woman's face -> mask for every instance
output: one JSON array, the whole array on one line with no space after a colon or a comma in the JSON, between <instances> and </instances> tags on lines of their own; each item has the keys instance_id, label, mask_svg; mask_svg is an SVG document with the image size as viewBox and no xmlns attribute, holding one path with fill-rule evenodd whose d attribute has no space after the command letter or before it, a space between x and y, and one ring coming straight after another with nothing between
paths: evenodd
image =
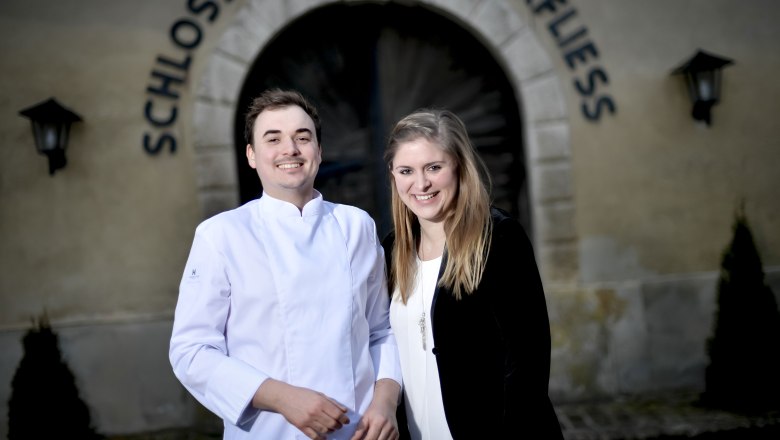
<instances>
[{"instance_id":1,"label":"woman's face","mask_svg":"<svg viewBox=\"0 0 780 440\"><path fill-rule=\"evenodd\" d=\"M392 175L397 192L403 202L417 217L419 221L440 222L444 220L446 214L451 208L458 189L458 179L456 165L452 157L443 150L439 145L428 140L422 137L399 144L392 162Z\"/></svg>"}]
</instances>

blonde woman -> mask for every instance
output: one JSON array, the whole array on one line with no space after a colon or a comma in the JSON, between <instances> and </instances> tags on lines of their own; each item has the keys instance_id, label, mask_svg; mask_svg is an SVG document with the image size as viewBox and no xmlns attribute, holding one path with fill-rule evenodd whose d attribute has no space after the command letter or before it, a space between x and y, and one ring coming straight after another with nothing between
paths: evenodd
<instances>
[{"instance_id":1,"label":"blonde woman","mask_svg":"<svg viewBox=\"0 0 780 440\"><path fill-rule=\"evenodd\" d=\"M423 109L406 116L393 127L384 156L391 179L393 231L383 242L389 269L390 321L398 343L405 394L398 416L402 438L423 439L531 438L562 439L560 426L548 396L550 357L550 332L544 293L531 245L522 226L505 212L491 207L488 176L461 120L450 111Z\"/></svg>"}]
</instances>

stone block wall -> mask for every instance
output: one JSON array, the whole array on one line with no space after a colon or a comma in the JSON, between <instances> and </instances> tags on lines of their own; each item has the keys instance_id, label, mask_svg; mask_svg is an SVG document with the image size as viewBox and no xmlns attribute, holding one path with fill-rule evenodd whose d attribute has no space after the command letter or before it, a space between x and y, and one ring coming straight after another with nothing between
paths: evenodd
<instances>
[{"instance_id":1,"label":"stone block wall","mask_svg":"<svg viewBox=\"0 0 780 440\"><path fill-rule=\"evenodd\" d=\"M704 390L704 373L709 360L706 349L707 340L712 334L717 305L718 273L704 273L589 285L585 287L546 286L552 335L552 358L550 394L554 401L573 401L620 395L635 395L662 390L674 390L700 392ZM780 268L766 268L766 280L780 304Z\"/></svg>"}]
</instances>

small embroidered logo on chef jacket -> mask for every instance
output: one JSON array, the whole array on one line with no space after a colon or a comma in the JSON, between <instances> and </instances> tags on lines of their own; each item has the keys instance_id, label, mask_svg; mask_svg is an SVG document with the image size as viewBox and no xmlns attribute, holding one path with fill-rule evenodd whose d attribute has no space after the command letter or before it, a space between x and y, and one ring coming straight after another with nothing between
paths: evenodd
<instances>
[{"instance_id":1,"label":"small embroidered logo on chef jacket","mask_svg":"<svg viewBox=\"0 0 780 440\"><path fill-rule=\"evenodd\" d=\"M194 281L198 280L200 275L197 272L197 268L192 268L188 277L188 278L190 281Z\"/></svg>"}]
</instances>

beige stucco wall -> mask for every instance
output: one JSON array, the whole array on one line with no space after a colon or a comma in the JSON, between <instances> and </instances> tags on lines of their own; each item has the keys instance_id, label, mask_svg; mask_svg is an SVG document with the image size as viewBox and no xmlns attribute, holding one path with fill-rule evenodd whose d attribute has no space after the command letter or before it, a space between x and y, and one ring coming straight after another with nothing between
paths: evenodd
<instances>
[{"instance_id":1,"label":"beige stucco wall","mask_svg":"<svg viewBox=\"0 0 780 440\"><path fill-rule=\"evenodd\" d=\"M779 109L777 98L780 88L772 76L780 61L773 48L780 35L774 23L780 15L780 5L768 0L743 3L729 0L680 2L665 0L655 2L599 0L587 1L514 1L515 10L528 22L553 63L568 104L573 187L576 197L575 232L580 240L580 281L590 282L716 270L723 247L729 240L733 214L742 199L765 264L776 267L780 261L780 236L776 228L779 208L775 189L780 180L774 168L780 154L776 148L778 131L772 117ZM714 107L712 127L693 121L689 115L691 107L682 77L669 74L699 48L735 60L735 64L724 69L722 102ZM618 110L594 123L583 117L579 109L583 101L571 82L585 78L590 67L601 67L609 75L609 84L598 86L599 93L606 93L614 99ZM572 9L576 14L558 29L565 33L585 28L587 32L578 42L593 42L599 53L571 70L564 61L565 48L559 48L547 27L555 18ZM532 14L533 6L553 3L558 10Z\"/></svg>"},{"instance_id":2,"label":"beige stucco wall","mask_svg":"<svg viewBox=\"0 0 780 440\"><path fill-rule=\"evenodd\" d=\"M575 3L599 49L601 62L610 75L609 90L617 101L618 113L599 124L589 124L579 117L572 117L573 170L578 204L576 225L581 238L582 276L583 281L608 280L718 270L722 249L729 242L734 212L742 199L765 265L780 265L780 242L777 164L780 154L775 116L780 110L780 85L773 76L780 64L775 45L780 39L780 29L775 24L780 15L780 5L771 1L636 1L620 2L601 0ZM711 127L693 121L683 79L669 74L699 48L735 60L735 64L724 69L722 102L714 107Z\"/></svg>"},{"instance_id":3,"label":"beige stucco wall","mask_svg":"<svg viewBox=\"0 0 780 440\"><path fill-rule=\"evenodd\" d=\"M204 54L241 1L217 2L221 12L213 23L187 10L187 2L146 0L133 2L11 0L0 2L0 99L4 117L0 119L0 142L4 156L0 164L0 344L4 353L0 366L0 436L5 437L11 378L22 355L20 342L23 332L45 311L59 336L62 353L76 376L82 397L88 402L97 428L104 433L134 432L188 424L191 404L172 374L167 358L167 344L181 274L195 227L202 218L191 144L191 77L196 76ZM204 40L191 54L190 80L180 86L179 117L172 130L179 142L177 152L150 156L142 148L142 134L155 132L144 118L144 106L157 56L179 57L184 52L170 41L169 29L179 18L188 18L200 24ZM17 112L52 96L84 119L72 127L66 167L49 176L46 157L36 154L29 122Z\"/></svg>"},{"instance_id":4,"label":"beige stucco wall","mask_svg":"<svg viewBox=\"0 0 780 440\"><path fill-rule=\"evenodd\" d=\"M742 200L767 272L767 280L780 298L780 205L776 196L780 177L774 167L780 162L775 117L780 86L772 77L780 60L773 47L780 34L775 24L780 15L780 5L770 1L745 2L729 1L654 2L597 0L556 2L559 12L534 15L524 1L515 3L520 14L526 17L553 61L568 103L575 234L577 240L576 273L572 283L548 275L548 297L554 337L551 394L571 399L679 388L701 390L704 384L703 371L708 361L705 342L711 333L716 305L716 289L721 255L731 238L733 215ZM711 127L693 121L683 79L669 74L699 48L736 61L724 70L722 102L714 107ZM600 89L615 99L617 112L594 123L586 120L578 110L582 99L571 83L596 65L606 70L610 83ZM588 38L598 49L598 57L573 70L568 68L548 26L554 18L573 8L577 13L563 29L570 32L585 26ZM551 261L541 260L543 271L551 275Z\"/></svg>"},{"instance_id":5,"label":"beige stucco wall","mask_svg":"<svg viewBox=\"0 0 780 440\"><path fill-rule=\"evenodd\" d=\"M6 156L2 162L2 247L3 275L0 284L4 306L0 311L0 326L24 327L45 309L52 321L70 320L119 319L128 316L169 314L176 297L177 280L198 215L190 151L183 143L175 155L161 154L153 158L142 151L141 136L148 129L143 117L146 84L156 55L170 45L166 30L175 17L185 12L182 6L171 1L167 7L155 2L137 3L13 1L0 5L2 26L3 104L5 116L0 122ZM52 96L82 116L84 122L73 124L66 167L49 177L45 157L36 153L28 120L17 115L18 111ZM177 127L181 135L187 136L183 126Z\"/></svg>"},{"instance_id":6,"label":"beige stucco wall","mask_svg":"<svg viewBox=\"0 0 780 440\"><path fill-rule=\"evenodd\" d=\"M774 45L780 38L780 5L773 1L701 0L599 0L554 2L562 10L577 10L569 29L584 27L599 56L575 70L569 69L547 26L556 14L534 14L526 1L435 0L424 3L471 29L498 58L515 84L523 111L532 189L534 240L547 289L553 335L551 393L556 401L668 387L701 387L705 356L703 342L710 332L720 255L730 238L732 215L742 197L775 294L780 293L780 205L777 201L780 156L774 119L779 110L780 86L772 77L780 60ZM142 0L132 2L7 0L0 3L0 95L4 117L0 121L0 298L0 345L6 354L0 362L0 414L10 394L10 380L22 354L19 339L31 320L45 310L61 337L61 344L99 428L108 433L137 432L189 423L192 403L172 376L165 353L179 280L195 226L203 216L232 205L236 199L230 139L236 87L260 47L292 17L328 1L237 0L215 2L221 10L213 22L186 10L186 3ZM141 136L151 130L142 113L158 54L178 58L184 53L169 40L169 28L179 18L189 18L200 24L204 40L191 54L193 62L177 103L180 115L172 130L179 142L176 153L145 154ZM45 158L35 152L29 124L17 111L53 96L84 118L72 129L67 167L49 177ZM714 109L710 128L693 121L682 79L669 73L699 48L736 60L724 73L723 100ZM617 112L590 123L580 113L581 98L571 83L596 65L608 72L609 83L599 89L615 100Z\"/></svg>"}]
</instances>

